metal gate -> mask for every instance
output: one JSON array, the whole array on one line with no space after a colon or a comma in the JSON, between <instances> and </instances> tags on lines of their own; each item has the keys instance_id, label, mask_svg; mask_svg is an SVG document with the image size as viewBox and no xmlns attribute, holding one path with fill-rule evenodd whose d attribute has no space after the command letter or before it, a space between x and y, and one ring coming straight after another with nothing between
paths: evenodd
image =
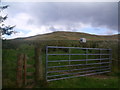
<instances>
[{"instance_id":1,"label":"metal gate","mask_svg":"<svg viewBox=\"0 0 120 90\"><path fill-rule=\"evenodd\" d=\"M94 48L88 48L72 47L63 47L51 46L47 46L46 49L46 80L48 81L52 81L57 80L70 78L84 76L100 74L104 73L111 72L111 68L112 50L110 49Z\"/></svg>"}]
</instances>

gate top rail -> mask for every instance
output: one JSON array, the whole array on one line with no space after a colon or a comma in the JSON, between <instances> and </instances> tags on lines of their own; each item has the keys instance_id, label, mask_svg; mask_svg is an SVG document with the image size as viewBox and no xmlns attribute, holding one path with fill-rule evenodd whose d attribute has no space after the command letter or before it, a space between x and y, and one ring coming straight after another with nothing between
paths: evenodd
<instances>
[{"instance_id":1,"label":"gate top rail","mask_svg":"<svg viewBox=\"0 0 120 90\"><path fill-rule=\"evenodd\" d=\"M59 46L61 47L57 46L47 46L47 48L67 48L80 49L89 49L102 50L111 50L111 49L99 48L86 48L74 47L63 47Z\"/></svg>"}]
</instances>

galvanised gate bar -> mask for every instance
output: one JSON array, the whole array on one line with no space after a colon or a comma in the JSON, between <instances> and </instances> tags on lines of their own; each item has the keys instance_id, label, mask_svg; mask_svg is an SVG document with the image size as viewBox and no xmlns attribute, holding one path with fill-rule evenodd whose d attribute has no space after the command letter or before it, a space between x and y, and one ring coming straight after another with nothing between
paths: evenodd
<instances>
[{"instance_id":1,"label":"galvanised gate bar","mask_svg":"<svg viewBox=\"0 0 120 90\"><path fill-rule=\"evenodd\" d=\"M63 47L51 46L47 46L46 49L46 79L47 81L51 81L63 79L78 77L83 76L93 75L100 74L104 73L111 72L111 68L112 50L110 49L94 48L88 48L72 47Z\"/></svg>"}]
</instances>

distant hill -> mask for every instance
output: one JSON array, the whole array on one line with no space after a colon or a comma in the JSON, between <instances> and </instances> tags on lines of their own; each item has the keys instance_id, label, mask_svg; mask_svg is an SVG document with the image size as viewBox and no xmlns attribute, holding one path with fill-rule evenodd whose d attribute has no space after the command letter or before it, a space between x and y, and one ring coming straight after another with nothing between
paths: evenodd
<instances>
[{"instance_id":1,"label":"distant hill","mask_svg":"<svg viewBox=\"0 0 120 90\"><path fill-rule=\"evenodd\" d=\"M21 38L21 39L28 40L79 40L81 38L86 38L88 40L93 40L97 41L102 40L118 40L118 35L97 35L84 33L76 32L70 32L62 31L59 31L55 32L46 34L38 35L25 38Z\"/></svg>"}]
</instances>

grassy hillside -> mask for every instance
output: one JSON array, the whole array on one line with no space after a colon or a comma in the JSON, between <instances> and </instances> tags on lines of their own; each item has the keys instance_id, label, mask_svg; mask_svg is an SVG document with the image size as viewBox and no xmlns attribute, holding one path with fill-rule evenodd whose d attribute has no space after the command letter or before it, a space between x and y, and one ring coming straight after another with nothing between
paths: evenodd
<instances>
[{"instance_id":1,"label":"grassy hillside","mask_svg":"<svg viewBox=\"0 0 120 90\"><path fill-rule=\"evenodd\" d=\"M118 39L118 35L96 35L84 33L74 32L68 32L62 31L59 31L55 32L46 34L33 36L32 37L22 38L25 40L79 40L81 38L86 38L88 40L98 40L96 41L103 40L117 40Z\"/></svg>"},{"instance_id":2,"label":"grassy hillside","mask_svg":"<svg viewBox=\"0 0 120 90\"><path fill-rule=\"evenodd\" d=\"M45 47L48 46L54 46L77 47L96 48L111 48L112 50L112 71L110 74L104 75L103 76L108 78L104 79L105 78L84 77L76 78L63 80L52 82L51 81L48 85L43 83L42 83L36 87L40 88L43 87L55 88L59 87L60 88L68 88L66 87L75 88L118 88L118 77L120 74L118 67L119 64L118 59L119 61L118 55L119 57L118 48L118 35L102 36L88 34L84 33L72 32L52 32L54 33L43 34L45 35L40 35L24 38L19 38L11 40L3 40L2 45L2 56L3 68L2 66L3 72L3 87L5 88L16 87L16 69L17 55L21 53L25 53L29 58L28 59L28 64L34 64L34 58L35 54L34 49L36 45L41 47L42 49L42 55L43 65L45 65ZM83 37L87 39L87 42L85 43L81 43L79 42L79 38L83 38ZM28 70L33 71L32 69L27 70L30 71ZM45 69L44 67L43 69ZM96 82L98 83L95 83ZM41 85L42 84L44 85Z\"/></svg>"}]
</instances>

